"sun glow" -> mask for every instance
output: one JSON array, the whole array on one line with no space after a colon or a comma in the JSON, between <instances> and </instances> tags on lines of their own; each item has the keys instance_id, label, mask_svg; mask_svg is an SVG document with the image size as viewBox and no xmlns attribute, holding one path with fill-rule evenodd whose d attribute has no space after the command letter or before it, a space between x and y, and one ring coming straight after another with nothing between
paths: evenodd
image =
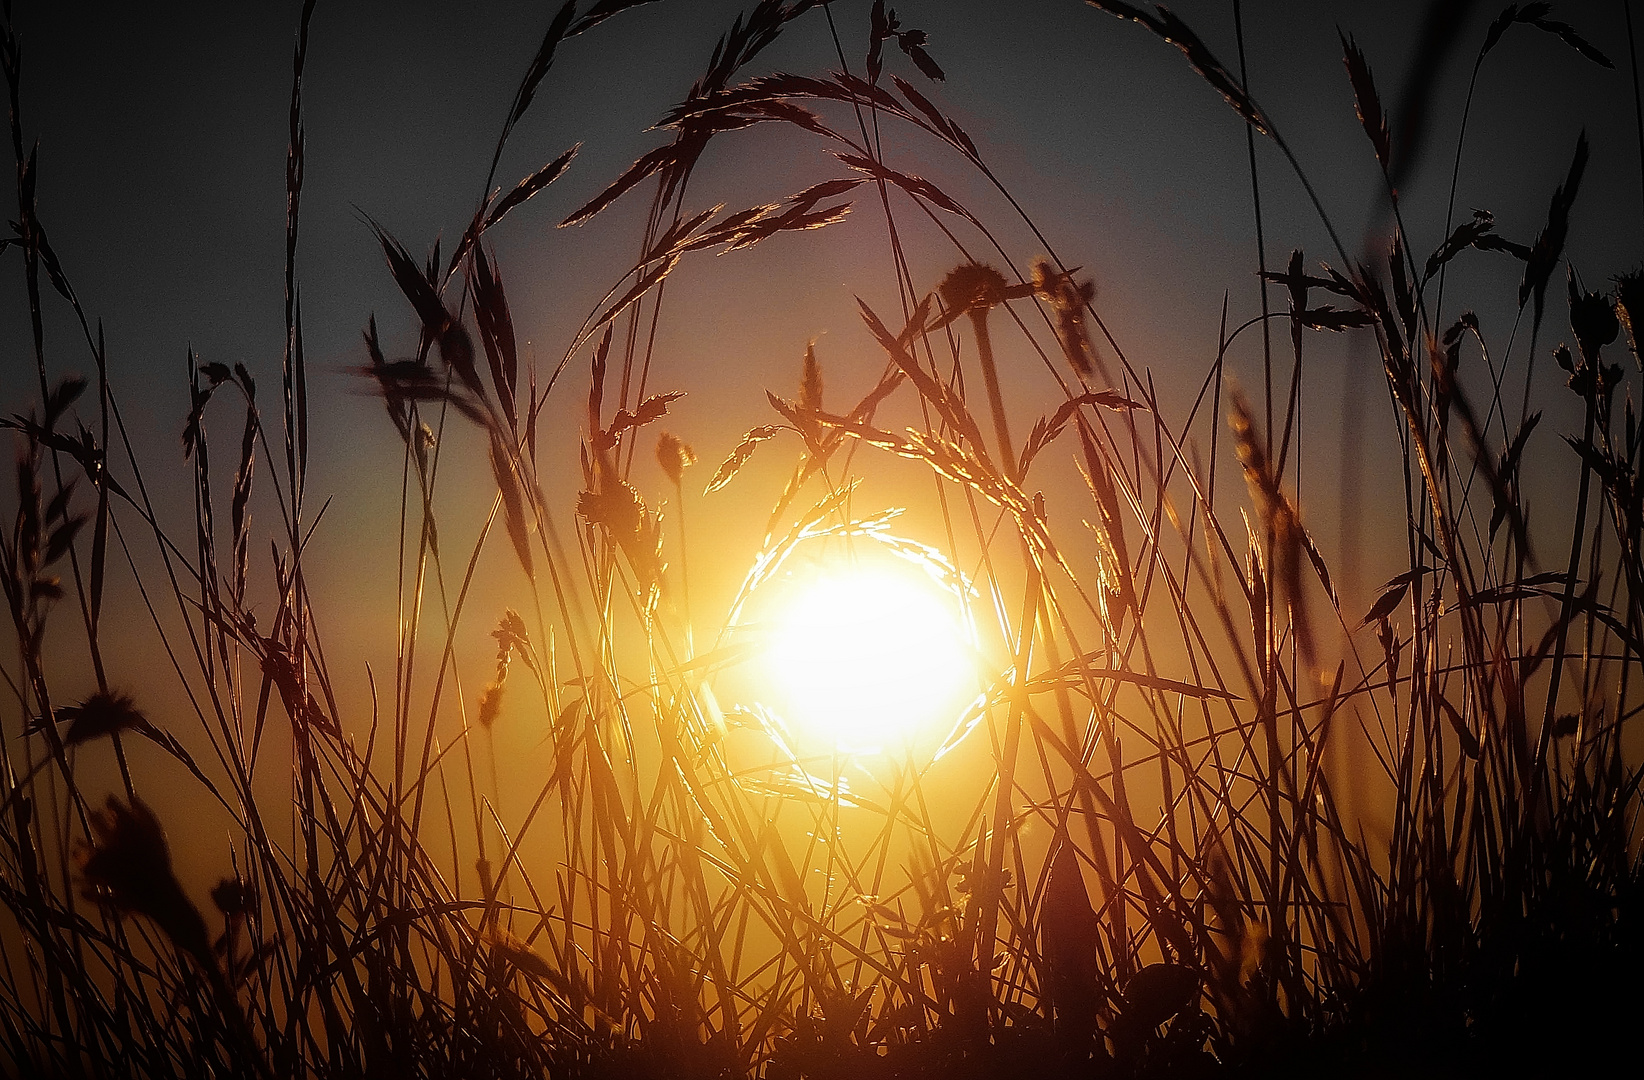
<instances>
[{"instance_id":1,"label":"sun glow","mask_svg":"<svg viewBox=\"0 0 1644 1080\"><path fill-rule=\"evenodd\" d=\"M973 651L957 597L917 570L902 564L829 570L796 584L774 617L766 661L784 715L813 737L830 740L841 750L859 752L904 747L932 732L939 738L977 690Z\"/></svg>"}]
</instances>

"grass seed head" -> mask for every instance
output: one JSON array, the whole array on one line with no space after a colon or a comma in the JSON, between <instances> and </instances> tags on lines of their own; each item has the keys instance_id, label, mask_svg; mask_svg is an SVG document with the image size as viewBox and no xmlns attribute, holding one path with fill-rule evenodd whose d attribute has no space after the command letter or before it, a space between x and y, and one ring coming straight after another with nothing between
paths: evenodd
<instances>
[{"instance_id":1,"label":"grass seed head","mask_svg":"<svg viewBox=\"0 0 1644 1080\"><path fill-rule=\"evenodd\" d=\"M504 691L504 685L494 682L485 686L480 703L478 715L478 721L482 727L489 728L493 725L499 715Z\"/></svg>"},{"instance_id":2,"label":"grass seed head","mask_svg":"<svg viewBox=\"0 0 1644 1080\"><path fill-rule=\"evenodd\" d=\"M813 343L807 346L803 363L800 392L797 404L803 410L820 410L823 402L823 380Z\"/></svg>"}]
</instances>

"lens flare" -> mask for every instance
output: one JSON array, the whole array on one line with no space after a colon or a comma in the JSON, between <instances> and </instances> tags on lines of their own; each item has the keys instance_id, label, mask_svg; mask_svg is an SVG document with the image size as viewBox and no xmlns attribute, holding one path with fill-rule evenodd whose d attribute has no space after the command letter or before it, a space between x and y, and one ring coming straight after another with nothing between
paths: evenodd
<instances>
[{"instance_id":1,"label":"lens flare","mask_svg":"<svg viewBox=\"0 0 1644 1080\"><path fill-rule=\"evenodd\" d=\"M831 741L847 753L900 748L953 721L967 700L977 693L973 654L957 597L914 569L901 566L847 568L822 572L794 587L774 619L766 661L784 715L813 737Z\"/></svg>"}]
</instances>

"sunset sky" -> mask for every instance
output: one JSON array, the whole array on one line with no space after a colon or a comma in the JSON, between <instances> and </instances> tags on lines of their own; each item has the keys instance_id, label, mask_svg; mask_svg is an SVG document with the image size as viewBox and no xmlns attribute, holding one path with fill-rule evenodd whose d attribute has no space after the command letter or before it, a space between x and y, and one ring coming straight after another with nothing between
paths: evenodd
<instances>
[{"instance_id":1,"label":"sunset sky","mask_svg":"<svg viewBox=\"0 0 1644 1080\"><path fill-rule=\"evenodd\" d=\"M284 1076L329 1058L337 1071L488 1075L472 1061L553 1074L809 1076L919 1067L1140 1076L1221 1060L1241 1074L1377 1049L1475 1048L1511 1062L1521 1041L1558 1053L1619 1043L1634 999L1607 995L1640 871L1635 809L1644 559L1637 521L1640 370L1607 300L1576 300L1582 360L1622 374L1569 364L1571 284L1597 294L1644 266L1644 133L1628 0L1525 4L1480 68L1459 151L1474 60L1504 0L1189 0L1127 22L1079 0L898 0L899 29L926 34L884 47L883 93L862 94L875 0L818 0L730 80L809 76L696 106L682 132L666 126L736 20L795 0L650 0L563 41L487 182L494 146L546 30L624 0L317 0L301 87L306 155L296 258L310 458L300 486L283 444L288 125L300 1L0 3L21 50L21 141L37 203L0 243L0 422L18 453L0 481L0 557L13 620L0 685L17 703L1 739L0 1060L108 1053L162 1070L191 1042ZM69 307L43 279L44 371L37 371L23 254L40 254L36 221L99 334L123 425L104 439L108 469L30 426L45 381L90 377L58 431L99 424L96 362ZM795 193L844 178L817 209L850 213L733 251L656 242L669 220L762 225ZM486 231L438 300L395 246L445 267L480 212L573 147L569 169ZM664 198L649 178L579 225L564 225L631 166L673 143L702 151ZM1405 286L1460 223L1490 216L1500 245L1454 244L1442 278ZM1392 183L1366 133L1363 52L1392 128ZM1310 315L1290 317L1288 289L1261 283L1296 253L1309 274ZM522 369L514 402L496 342L510 319ZM1538 329L1518 301L1527 266L1547 291ZM1564 239L1559 221L1573 157L1587 164ZM1211 83L1234 98L1273 127L1256 135Z\"/></svg>"}]
</instances>

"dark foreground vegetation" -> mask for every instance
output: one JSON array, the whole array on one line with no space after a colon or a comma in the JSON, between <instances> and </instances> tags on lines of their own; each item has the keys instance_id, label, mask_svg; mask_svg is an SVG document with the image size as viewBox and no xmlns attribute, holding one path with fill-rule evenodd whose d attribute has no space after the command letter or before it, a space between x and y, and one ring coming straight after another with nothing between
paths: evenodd
<instances>
[{"instance_id":1,"label":"dark foreground vegetation","mask_svg":"<svg viewBox=\"0 0 1644 1080\"><path fill-rule=\"evenodd\" d=\"M33 326L7 328L8 348L33 351L38 397L8 385L18 481L0 550L9 624L0 766L0 1058L11 1075L733 1077L1520 1075L1624 1059L1644 1003L1644 876L1638 827L1644 599L1644 481L1633 393L1644 280L1620 267L1569 268L1564 248L1589 149L1581 142L1538 235L1506 239L1482 211L1430 238L1392 228L1370 256L1335 249L1273 265L1269 379L1249 399L1223 381L1227 328L1187 416L1165 416L1150 374L1109 337L1088 283L1053 248L1012 253L909 152L881 153L884 130L993 179L984 152L932 99L942 49L880 5L764 0L726 32L707 69L663 120L661 143L567 222L649 196L640 256L553 357L525 360L490 237L569 166L569 151L512 186L492 187L504 144L560 50L607 47L636 1L559 8L509 108L482 202L457 242L423 260L373 225L405 308L367 321L357 380L380 396L404 453L398 533L400 631L391 674L333 668L303 558L324 497L307 489L309 386L296 269L304 163L301 86L313 2L302 9L291 98L284 362L277 372L197 364L184 439L186 464L137 465L96 314L72 286L75 263L108 254L54 250L38 215L17 37L3 39L19 197L3 259L25 288ZM805 748L774 710L716 699L713 679L749 652L737 611L688 623L682 512L705 488L765 525L739 605L800 550L855 543L919 562L969 603L986 670L979 699L936 753L885 753L867 771ZM848 212L882 218L899 305L861 303L882 366L865 397L841 401L812 353L712 478L664 427L675 388L646 385L669 274L709 271L712 254L831 225ZM1371 407L1402 451L1406 566L1363 610L1343 610L1296 479L1301 374L1322 333L1360 335L1384 376ZM838 172L768 206L720 208L688 181L717 136L757 125L795 126L836 152ZM1101 2L1139 47L1177 48L1258 139L1289 147L1261 106L1190 28L1165 11ZM541 781L523 818L503 819L487 779L487 741L510 714L542 717ZM183 786L229 829L205 889L186 884L151 793ZM1441 291L1453 262L1517 259L1519 323L1503 336ZM925 546L902 537L868 495L875 472L913 463L938 514ZM1611 61L1541 3L1508 6L1477 50L1479 68L1506 34ZM769 73L760 53L799 19L826 23L840 47L812 75ZM1398 165L1368 64L1345 38L1347 76L1390 195ZM931 777L962 750L990 763L965 812L931 811ZM1561 364L1583 420L1571 431L1541 430L1531 372ZM1005 400L995 361L1042 365L1066 393L1044 401ZM154 640L152 685L110 680L104 654L139 633ZM481 474L496 489L487 514L442 519L445 486ZM1530 469L1565 476L1571 504L1538 519L1520 495ZM955 242L946 276L918 270L900 238L939 228ZM793 459L775 506L738 476L751 457ZM480 573L518 578L512 609L469 605ZM539 423L551 394L587 401L579 434ZM195 493L193 520L164 520L151 496L168 485ZM69 305L84 340L45 342L44 306ZM463 678L454 644L490 633L496 657ZM1351 799L1346 760L1372 762ZM547 493L577 475L574 506Z\"/></svg>"}]
</instances>

